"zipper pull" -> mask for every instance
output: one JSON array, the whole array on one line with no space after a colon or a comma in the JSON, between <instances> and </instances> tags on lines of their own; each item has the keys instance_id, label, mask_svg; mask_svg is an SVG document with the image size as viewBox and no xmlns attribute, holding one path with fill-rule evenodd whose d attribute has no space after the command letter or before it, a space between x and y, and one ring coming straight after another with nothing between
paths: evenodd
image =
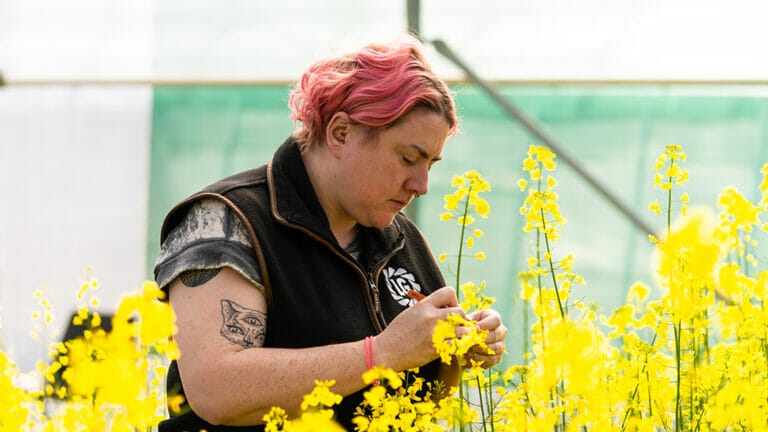
<instances>
[{"instance_id":1,"label":"zipper pull","mask_svg":"<svg viewBox=\"0 0 768 432\"><path fill-rule=\"evenodd\" d=\"M376 312L381 312L381 307L378 287L377 286L373 279L373 275L369 273L368 278L371 290L372 290L374 303L374 308Z\"/></svg>"}]
</instances>

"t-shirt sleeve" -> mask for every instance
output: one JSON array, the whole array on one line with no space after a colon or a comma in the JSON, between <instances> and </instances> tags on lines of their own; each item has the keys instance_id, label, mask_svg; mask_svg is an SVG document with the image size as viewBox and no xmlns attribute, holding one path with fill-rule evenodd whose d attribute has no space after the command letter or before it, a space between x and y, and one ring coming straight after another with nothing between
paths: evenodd
<instances>
[{"instance_id":1,"label":"t-shirt sleeve","mask_svg":"<svg viewBox=\"0 0 768 432\"><path fill-rule=\"evenodd\" d=\"M194 203L189 209L183 220L171 231L163 242L154 268L155 278L160 288L167 290L167 286L184 271L230 267L252 283L264 294L265 290L255 253L250 242L244 225L231 209L219 200L208 198Z\"/></svg>"}]
</instances>

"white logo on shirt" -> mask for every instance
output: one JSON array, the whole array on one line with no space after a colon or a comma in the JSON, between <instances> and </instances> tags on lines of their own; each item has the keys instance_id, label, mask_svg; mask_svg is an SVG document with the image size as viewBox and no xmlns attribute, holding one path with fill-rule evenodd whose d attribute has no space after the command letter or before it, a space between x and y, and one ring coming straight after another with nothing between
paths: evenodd
<instances>
[{"instance_id":1,"label":"white logo on shirt","mask_svg":"<svg viewBox=\"0 0 768 432\"><path fill-rule=\"evenodd\" d=\"M388 289L393 299L403 306L410 306L416 303L416 300L409 297L408 293L411 289L417 292L421 293L421 286L417 283L413 274L402 268L386 267L383 272Z\"/></svg>"}]
</instances>

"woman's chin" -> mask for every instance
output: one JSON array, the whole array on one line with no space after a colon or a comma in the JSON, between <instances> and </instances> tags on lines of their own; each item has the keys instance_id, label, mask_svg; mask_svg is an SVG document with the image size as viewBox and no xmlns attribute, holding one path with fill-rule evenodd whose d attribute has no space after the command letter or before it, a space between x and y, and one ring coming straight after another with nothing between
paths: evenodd
<instances>
[{"instance_id":1,"label":"woman's chin","mask_svg":"<svg viewBox=\"0 0 768 432\"><path fill-rule=\"evenodd\" d=\"M396 214L386 214L388 215L383 215L370 218L366 223L360 223L362 225L374 228L383 229L389 227L393 222Z\"/></svg>"}]
</instances>

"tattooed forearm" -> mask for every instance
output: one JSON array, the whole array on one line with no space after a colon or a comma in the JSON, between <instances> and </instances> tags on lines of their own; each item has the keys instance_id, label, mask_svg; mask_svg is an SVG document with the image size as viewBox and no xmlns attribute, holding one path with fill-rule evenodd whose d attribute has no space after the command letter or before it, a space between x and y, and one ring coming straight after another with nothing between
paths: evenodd
<instances>
[{"instance_id":1,"label":"tattooed forearm","mask_svg":"<svg viewBox=\"0 0 768 432\"><path fill-rule=\"evenodd\" d=\"M263 346L265 337L266 327L266 315L258 310L246 308L228 299L222 299L221 301L223 320L223 324L220 331L221 335L230 341L246 348Z\"/></svg>"},{"instance_id":2,"label":"tattooed forearm","mask_svg":"<svg viewBox=\"0 0 768 432\"><path fill-rule=\"evenodd\" d=\"M197 287L202 285L214 278L221 270L221 268L214 269L205 269L187 270L180 274L180 278L184 285L188 287Z\"/></svg>"}]
</instances>

